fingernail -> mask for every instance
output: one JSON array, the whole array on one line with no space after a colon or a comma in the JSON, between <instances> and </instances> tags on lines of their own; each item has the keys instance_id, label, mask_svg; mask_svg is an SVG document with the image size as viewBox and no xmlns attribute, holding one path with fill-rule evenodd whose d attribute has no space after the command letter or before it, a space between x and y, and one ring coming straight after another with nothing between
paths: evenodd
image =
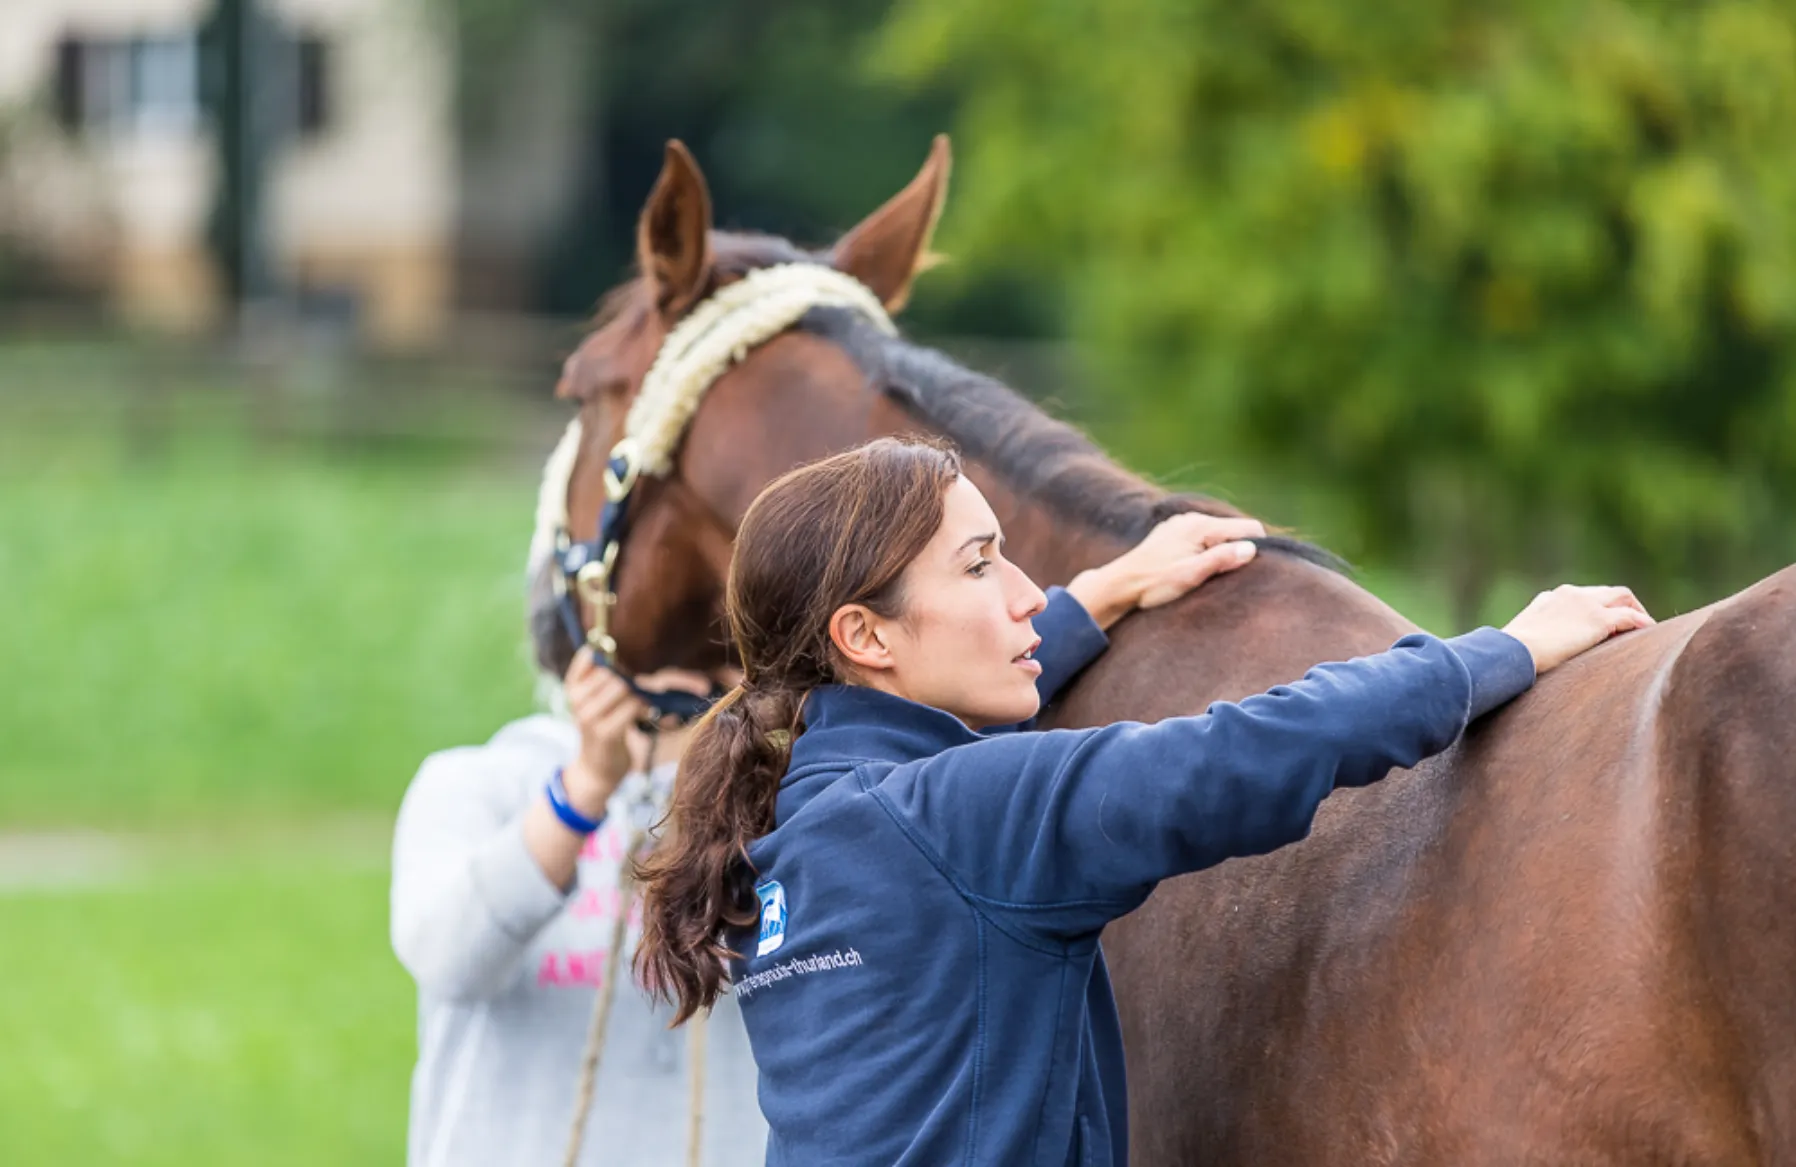
<instances>
[{"instance_id":1,"label":"fingernail","mask_svg":"<svg viewBox=\"0 0 1796 1167\"><path fill-rule=\"evenodd\" d=\"M1235 553L1237 561L1243 563L1253 558L1257 552L1257 545L1247 541L1240 541L1235 546Z\"/></svg>"}]
</instances>

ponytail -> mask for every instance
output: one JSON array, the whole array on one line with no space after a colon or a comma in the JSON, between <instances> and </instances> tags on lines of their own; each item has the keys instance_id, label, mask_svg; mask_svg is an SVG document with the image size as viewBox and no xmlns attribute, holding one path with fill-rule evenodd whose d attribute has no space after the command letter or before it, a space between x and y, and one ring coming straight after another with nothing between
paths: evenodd
<instances>
[{"instance_id":1,"label":"ponytail","mask_svg":"<svg viewBox=\"0 0 1796 1167\"><path fill-rule=\"evenodd\" d=\"M747 845L773 830L778 787L788 767L792 740L797 734L802 695L792 691L738 686L700 720L680 762L664 839L635 870L643 891L643 932L634 961L635 976L652 995L676 1006L675 1026L714 1003L728 981L727 930L752 925L759 915Z\"/></svg>"},{"instance_id":2,"label":"ponytail","mask_svg":"<svg viewBox=\"0 0 1796 1167\"><path fill-rule=\"evenodd\" d=\"M887 438L791 471L767 487L749 507L738 530L727 584L725 609L737 655L748 679L701 719L680 763L665 838L634 871L643 888L644 924L634 964L636 977L651 994L676 1006L675 1025L713 1004L729 981L729 931L754 925L759 915L748 845L774 830L776 800L800 726L804 695L821 684L848 683L829 630L833 614L844 604L859 604L888 617L901 612L903 573L941 526L947 492L960 475L960 461L952 449Z\"/></svg>"}]
</instances>

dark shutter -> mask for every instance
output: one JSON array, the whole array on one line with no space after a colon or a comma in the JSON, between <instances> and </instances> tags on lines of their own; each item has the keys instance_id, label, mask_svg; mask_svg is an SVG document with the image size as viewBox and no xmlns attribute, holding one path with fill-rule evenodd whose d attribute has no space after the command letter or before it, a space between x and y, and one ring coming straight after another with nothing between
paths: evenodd
<instances>
[{"instance_id":1,"label":"dark shutter","mask_svg":"<svg viewBox=\"0 0 1796 1167\"><path fill-rule=\"evenodd\" d=\"M320 134L328 128L330 119L330 60L327 42L320 36L306 35L297 39L297 129L305 136Z\"/></svg>"},{"instance_id":2,"label":"dark shutter","mask_svg":"<svg viewBox=\"0 0 1796 1167\"><path fill-rule=\"evenodd\" d=\"M87 47L82 41L72 36L63 36L56 45L55 92L55 112L58 123L66 130L72 133L82 130L85 115L84 88Z\"/></svg>"}]
</instances>

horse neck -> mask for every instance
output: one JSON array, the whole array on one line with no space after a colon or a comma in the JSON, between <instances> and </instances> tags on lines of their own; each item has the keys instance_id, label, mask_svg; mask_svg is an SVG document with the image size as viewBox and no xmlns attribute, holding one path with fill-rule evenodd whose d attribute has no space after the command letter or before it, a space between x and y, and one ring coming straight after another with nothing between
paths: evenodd
<instances>
[{"instance_id":1,"label":"horse neck","mask_svg":"<svg viewBox=\"0 0 1796 1167\"><path fill-rule=\"evenodd\" d=\"M1129 549L1137 540L1107 527L1100 520L1068 512L1016 483L986 460L966 455L963 461L967 477L981 490L999 521L1005 536L1005 555L1041 585L1064 585L1080 572L1101 565ZM872 436L892 436L918 432L918 419L887 399L872 412ZM1090 470L1111 480L1116 494L1136 494L1145 500L1164 494L1104 459ZM936 426L924 425L928 432L964 447L958 436Z\"/></svg>"},{"instance_id":2,"label":"horse neck","mask_svg":"<svg viewBox=\"0 0 1796 1167\"><path fill-rule=\"evenodd\" d=\"M1119 626L1119 643L1150 638L1179 660L1176 683L1169 685L1157 667L1118 682L1101 704L1104 718L1159 716L1253 693L1293 679L1316 664L1380 651L1417 627L1343 574L1282 551L1268 550L1246 569L1210 582L1184 601ZM1129 549L1146 530L1120 532L1095 512L1085 514L1047 501L982 460L969 457L966 472L989 500L1006 534L1006 554L1041 585L1065 584L1081 571L1101 565ZM1144 514L1167 495L1105 459L1082 467L1082 478L1117 498L1133 497L1129 505ZM886 435L917 431L917 419L894 406L875 413L875 430ZM1169 699L1179 707L1159 707Z\"/></svg>"},{"instance_id":3,"label":"horse neck","mask_svg":"<svg viewBox=\"0 0 1796 1167\"><path fill-rule=\"evenodd\" d=\"M823 368L822 349L834 347L836 361L846 356L859 375L832 381L817 401L863 400L868 382L884 389L864 415L863 438L926 431L954 442L963 452L968 476L982 489L1004 529L1007 556L1043 585L1062 584L1126 551L1150 531L1155 517L1179 509L1166 492L1125 471L1074 431L1044 416L999 382L965 369L934 350L889 340L848 313L821 314L807 322L808 339L822 343L810 364ZM1292 678L1316 663L1381 650L1415 626L1339 573L1290 554L1269 550L1246 569L1209 584L1169 609L1126 621L1119 632L1132 637L1145 627L1198 669L1182 675L1209 677L1205 694L1240 696ZM848 418L856 411L839 407L834 412Z\"/></svg>"},{"instance_id":4,"label":"horse neck","mask_svg":"<svg viewBox=\"0 0 1796 1167\"><path fill-rule=\"evenodd\" d=\"M1065 584L1081 572L1107 562L1129 549L1130 543L1087 522L1056 513L1054 509L1030 497L1013 492L1003 478L984 465L975 462L967 466L967 476L978 486L993 508L1005 535L1004 555L1023 569L1032 579L1044 586Z\"/></svg>"}]
</instances>

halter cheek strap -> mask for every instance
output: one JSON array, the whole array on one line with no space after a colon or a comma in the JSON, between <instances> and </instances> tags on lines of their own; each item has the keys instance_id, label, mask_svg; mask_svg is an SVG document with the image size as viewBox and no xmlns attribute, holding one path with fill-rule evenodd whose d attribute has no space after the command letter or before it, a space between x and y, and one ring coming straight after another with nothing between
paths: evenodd
<instances>
[{"instance_id":1,"label":"halter cheek strap","mask_svg":"<svg viewBox=\"0 0 1796 1167\"><path fill-rule=\"evenodd\" d=\"M597 663L620 677L637 697L650 707L650 723L671 719L681 726L699 717L728 690L714 683L710 693L703 696L680 690L649 691L615 663L616 643L609 633L610 612L617 599L612 585L630 520L630 495L641 474L635 444L627 438L614 449L603 476L606 496L593 542L572 542L565 527L558 528L555 550L559 569L553 576L559 614L572 644L587 643ZM580 602L585 602L591 615L590 623L582 629Z\"/></svg>"},{"instance_id":2,"label":"halter cheek strap","mask_svg":"<svg viewBox=\"0 0 1796 1167\"><path fill-rule=\"evenodd\" d=\"M565 526L558 530L557 551L560 560L564 619L571 618L570 634L575 644L584 641L598 654L608 658L616 653L615 640L609 635L610 611L616 600L612 585L621 548L628 531L630 495L640 475L639 454L635 443L626 437L611 453L604 474L605 501L600 511L595 538L592 542L570 542ZM591 624L582 632L575 595L589 605Z\"/></svg>"}]
</instances>

